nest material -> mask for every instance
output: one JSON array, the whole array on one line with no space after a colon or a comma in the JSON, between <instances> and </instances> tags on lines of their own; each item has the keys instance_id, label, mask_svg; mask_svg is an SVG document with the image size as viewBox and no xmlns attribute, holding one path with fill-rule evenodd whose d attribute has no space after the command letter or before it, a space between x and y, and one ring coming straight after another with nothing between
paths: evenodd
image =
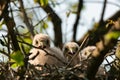
<instances>
[{"instance_id":1,"label":"nest material","mask_svg":"<svg viewBox=\"0 0 120 80\"><path fill-rule=\"evenodd\" d=\"M65 68L67 67L59 67L51 65L48 65L42 66L42 70L37 70L34 65L28 64L27 68L26 69L23 65L23 67L19 67L15 69L11 68L10 65L12 64L8 63L5 63L1 62L0 65L0 79L7 80L85 80L84 71L85 73L85 64L84 66L82 65L77 65L73 67ZM101 79L98 80L103 80L102 76Z\"/></svg>"}]
</instances>

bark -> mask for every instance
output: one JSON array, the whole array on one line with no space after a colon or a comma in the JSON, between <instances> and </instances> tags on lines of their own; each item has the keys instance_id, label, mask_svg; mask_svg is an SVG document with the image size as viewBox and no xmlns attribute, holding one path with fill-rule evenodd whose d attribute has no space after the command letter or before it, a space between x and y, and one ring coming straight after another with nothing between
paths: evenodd
<instances>
[{"instance_id":1,"label":"bark","mask_svg":"<svg viewBox=\"0 0 120 80\"><path fill-rule=\"evenodd\" d=\"M60 18L49 5L45 5L47 6L43 7L44 11L49 14L50 14L49 17L50 17L53 24L54 30L54 36L55 34L54 38L55 38L54 42L55 46L62 48L62 37L61 24L62 22Z\"/></svg>"},{"instance_id":2,"label":"bark","mask_svg":"<svg viewBox=\"0 0 120 80\"><path fill-rule=\"evenodd\" d=\"M5 10L8 9L8 2L4 0L0 0L0 22L1 20L2 19L4 14L5 14Z\"/></svg>"},{"instance_id":3,"label":"bark","mask_svg":"<svg viewBox=\"0 0 120 80\"><path fill-rule=\"evenodd\" d=\"M78 8L77 13L76 19L73 27L73 41L76 41L76 37L77 29L79 23L80 15L83 5L83 0L79 0Z\"/></svg>"}]
</instances>

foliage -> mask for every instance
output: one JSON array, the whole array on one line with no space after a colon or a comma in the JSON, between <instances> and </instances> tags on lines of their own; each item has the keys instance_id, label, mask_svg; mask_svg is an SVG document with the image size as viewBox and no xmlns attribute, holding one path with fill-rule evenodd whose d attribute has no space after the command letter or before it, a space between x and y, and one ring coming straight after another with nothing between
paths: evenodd
<instances>
[{"instance_id":1,"label":"foliage","mask_svg":"<svg viewBox=\"0 0 120 80\"><path fill-rule=\"evenodd\" d=\"M44 7L48 4L48 0L34 0L35 3L40 3L40 5Z\"/></svg>"},{"instance_id":2,"label":"foliage","mask_svg":"<svg viewBox=\"0 0 120 80\"><path fill-rule=\"evenodd\" d=\"M118 31L113 31L115 32L111 32L106 35L105 34L105 38L108 40L113 39L118 39L120 35L120 32Z\"/></svg>"},{"instance_id":3,"label":"foliage","mask_svg":"<svg viewBox=\"0 0 120 80\"><path fill-rule=\"evenodd\" d=\"M22 51L17 51L13 52L11 55L10 53L11 60L9 61L13 63L12 66L14 68L18 67L19 66L23 66L24 64L24 57L22 53L20 52Z\"/></svg>"}]
</instances>

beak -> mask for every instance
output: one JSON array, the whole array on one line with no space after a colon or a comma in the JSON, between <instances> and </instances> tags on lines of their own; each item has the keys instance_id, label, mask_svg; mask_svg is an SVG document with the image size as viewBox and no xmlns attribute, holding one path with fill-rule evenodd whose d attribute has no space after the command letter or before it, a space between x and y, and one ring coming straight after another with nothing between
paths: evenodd
<instances>
[{"instance_id":1,"label":"beak","mask_svg":"<svg viewBox=\"0 0 120 80\"><path fill-rule=\"evenodd\" d=\"M39 48L45 48L46 46L45 42L40 42Z\"/></svg>"},{"instance_id":2,"label":"beak","mask_svg":"<svg viewBox=\"0 0 120 80\"><path fill-rule=\"evenodd\" d=\"M74 49L70 49L69 55L70 54L74 55L76 53L72 50Z\"/></svg>"}]
</instances>

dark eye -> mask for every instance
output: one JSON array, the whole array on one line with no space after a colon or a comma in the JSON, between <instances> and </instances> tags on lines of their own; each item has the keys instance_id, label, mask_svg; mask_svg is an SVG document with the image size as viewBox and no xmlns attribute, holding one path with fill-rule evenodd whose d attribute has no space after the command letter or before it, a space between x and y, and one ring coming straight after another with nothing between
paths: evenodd
<instances>
[{"instance_id":1,"label":"dark eye","mask_svg":"<svg viewBox=\"0 0 120 80\"><path fill-rule=\"evenodd\" d=\"M46 43L49 44L49 40L46 40Z\"/></svg>"},{"instance_id":2,"label":"dark eye","mask_svg":"<svg viewBox=\"0 0 120 80\"><path fill-rule=\"evenodd\" d=\"M87 52L85 52L84 55L87 55Z\"/></svg>"},{"instance_id":3,"label":"dark eye","mask_svg":"<svg viewBox=\"0 0 120 80\"><path fill-rule=\"evenodd\" d=\"M78 51L78 47L76 47L75 50Z\"/></svg>"},{"instance_id":4,"label":"dark eye","mask_svg":"<svg viewBox=\"0 0 120 80\"><path fill-rule=\"evenodd\" d=\"M64 50L67 51L68 51L68 48L66 46Z\"/></svg>"},{"instance_id":5,"label":"dark eye","mask_svg":"<svg viewBox=\"0 0 120 80\"><path fill-rule=\"evenodd\" d=\"M36 44L38 44L38 41L36 41Z\"/></svg>"}]
</instances>

